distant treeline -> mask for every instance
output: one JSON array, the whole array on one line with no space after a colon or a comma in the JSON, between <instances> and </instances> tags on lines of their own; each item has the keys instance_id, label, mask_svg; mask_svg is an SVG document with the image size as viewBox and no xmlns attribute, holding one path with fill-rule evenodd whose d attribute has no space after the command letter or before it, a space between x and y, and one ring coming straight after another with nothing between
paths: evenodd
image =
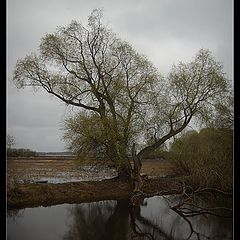
<instances>
[{"instance_id":1,"label":"distant treeline","mask_svg":"<svg viewBox=\"0 0 240 240\"><path fill-rule=\"evenodd\" d=\"M19 149L14 148L11 148L7 149L7 156L10 157L32 157L39 156L39 154L35 151L28 149L19 148Z\"/></svg>"},{"instance_id":2,"label":"distant treeline","mask_svg":"<svg viewBox=\"0 0 240 240\"><path fill-rule=\"evenodd\" d=\"M69 156L76 155L74 153L67 151L65 152L38 152L38 155L41 156Z\"/></svg>"},{"instance_id":3,"label":"distant treeline","mask_svg":"<svg viewBox=\"0 0 240 240\"><path fill-rule=\"evenodd\" d=\"M7 151L7 156L10 157L36 157L59 156L66 156L66 157L70 156L74 156L76 155L71 152L37 152L29 149L19 148L8 148Z\"/></svg>"}]
</instances>

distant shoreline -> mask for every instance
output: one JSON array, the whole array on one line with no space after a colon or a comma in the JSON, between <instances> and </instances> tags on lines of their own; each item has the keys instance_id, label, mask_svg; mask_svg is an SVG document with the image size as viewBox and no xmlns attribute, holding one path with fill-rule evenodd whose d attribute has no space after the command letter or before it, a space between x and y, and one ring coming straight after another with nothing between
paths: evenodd
<instances>
[{"instance_id":1,"label":"distant shoreline","mask_svg":"<svg viewBox=\"0 0 240 240\"><path fill-rule=\"evenodd\" d=\"M75 155L39 155L39 156L23 157L7 157L7 160L70 160L68 159L72 160L76 159L77 156Z\"/></svg>"}]
</instances>

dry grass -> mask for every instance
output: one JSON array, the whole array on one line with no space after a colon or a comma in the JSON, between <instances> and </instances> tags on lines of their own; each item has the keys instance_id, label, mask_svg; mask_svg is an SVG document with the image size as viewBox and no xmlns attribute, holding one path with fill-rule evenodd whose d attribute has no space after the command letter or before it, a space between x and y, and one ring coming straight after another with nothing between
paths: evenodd
<instances>
[{"instance_id":1,"label":"dry grass","mask_svg":"<svg viewBox=\"0 0 240 240\"><path fill-rule=\"evenodd\" d=\"M102 173L106 178L110 178L114 170L110 169L108 174L108 169L99 168L92 168L89 165L83 164L76 160L72 159L66 159L52 160L50 156L49 159L40 159L36 158L34 159L8 160L7 165L7 172L10 178L18 182L33 182L38 181L44 179L50 180L58 182L65 182L81 180L95 180L99 179ZM87 172L86 168L90 169Z\"/></svg>"},{"instance_id":2,"label":"dry grass","mask_svg":"<svg viewBox=\"0 0 240 240\"><path fill-rule=\"evenodd\" d=\"M76 171L76 162L73 160L55 160L47 159L43 160L33 159L23 159L19 160L8 160L7 164L7 168L8 174L12 175L10 176L15 176L16 179L23 180L29 180L38 176L39 178L44 177L51 177L56 176L60 173L65 172L69 172Z\"/></svg>"},{"instance_id":3,"label":"dry grass","mask_svg":"<svg viewBox=\"0 0 240 240\"><path fill-rule=\"evenodd\" d=\"M94 170L89 164L83 163L73 159L62 159L54 160L50 158L41 159L37 158L33 159L22 159L8 160L7 165L7 172L10 179L13 179L17 182L32 182L37 181L43 179L56 179L56 182L65 182L73 180L96 180L101 179L101 174L103 175L102 179L114 177L116 174L113 169L108 169L104 167L97 166ZM173 172L173 165L165 160L144 160L143 163L141 172L146 174L149 176L158 176L163 177L167 175L171 175Z\"/></svg>"},{"instance_id":4,"label":"dry grass","mask_svg":"<svg viewBox=\"0 0 240 240\"><path fill-rule=\"evenodd\" d=\"M145 160L144 162L143 160L141 172L146 174L149 176L159 176L163 177L168 175L172 175L173 173L174 166L169 162L165 160Z\"/></svg>"}]
</instances>

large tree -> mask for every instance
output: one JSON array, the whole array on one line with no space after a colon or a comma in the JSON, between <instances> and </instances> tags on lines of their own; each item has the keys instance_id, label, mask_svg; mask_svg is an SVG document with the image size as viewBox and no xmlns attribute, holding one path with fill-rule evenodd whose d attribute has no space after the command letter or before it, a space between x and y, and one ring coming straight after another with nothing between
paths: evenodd
<instances>
[{"instance_id":1,"label":"large tree","mask_svg":"<svg viewBox=\"0 0 240 240\"><path fill-rule=\"evenodd\" d=\"M145 155L161 146L166 141L183 130L189 124L193 117L205 114L212 110L214 103L226 93L228 84L222 69L222 65L215 60L209 50L200 50L192 61L186 64L182 63L174 67L166 78L162 77L158 71L146 57L137 53L129 43L123 41L106 26L102 23L102 11L94 10L90 16L86 27L76 21L65 27L59 27L55 33L45 35L41 41L39 54L32 54L17 62L14 73L14 81L18 87L31 86L35 88L41 88L68 104L78 107L82 111L79 118L79 125L84 119L88 121L86 130L80 127L77 131L81 134L92 129L93 133L89 134L92 144L94 139L97 146L102 146L108 158L113 161L120 176L139 176L141 161ZM143 141L149 144L139 149L134 146ZM132 168L128 153L132 153L134 167Z\"/></svg>"}]
</instances>

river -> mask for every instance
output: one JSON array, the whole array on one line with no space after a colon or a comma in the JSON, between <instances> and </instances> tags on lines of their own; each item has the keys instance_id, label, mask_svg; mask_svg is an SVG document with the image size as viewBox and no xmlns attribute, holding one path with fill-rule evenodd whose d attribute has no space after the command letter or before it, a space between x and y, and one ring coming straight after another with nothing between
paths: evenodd
<instances>
[{"instance_id":1,"label":"river","mask_svg":"<svg viewBox=\"0 0 240 240\"><path fill-rule=\"evenodd\" d=\"M226 218L209 215L200 215L189 218L194 232L192 232L189 223L177 213L169 208L169 204L171 201L171 197L154 196L150 198L145 198L141 206L137 207L132 207L127 200L121 200L117 201L113 200L76 204L64 204L47 207L28 208L19 210L8 211L7 224L7 240L14 240L81 240L118 240L141 239L150 239L154 240L167 239L232 239L232 218Z\"/></svg>"}]
</instances>

